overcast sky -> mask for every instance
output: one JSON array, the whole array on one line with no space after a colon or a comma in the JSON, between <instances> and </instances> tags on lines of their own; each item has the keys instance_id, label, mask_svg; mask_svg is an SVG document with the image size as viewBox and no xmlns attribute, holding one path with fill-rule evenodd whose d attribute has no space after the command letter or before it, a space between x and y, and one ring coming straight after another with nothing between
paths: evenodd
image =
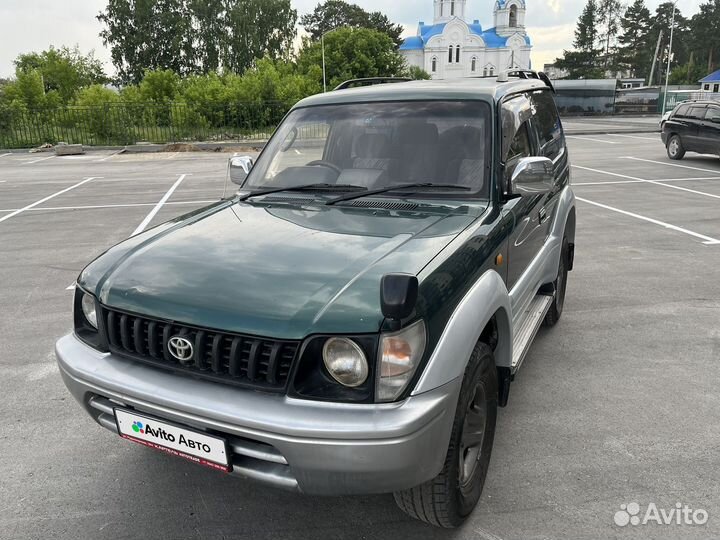
<instances>
[{"instance_id":1,"label":"overcast sky","mask_svg":"<svg viewBox=\"0 0 720 540\"><path fill-rule=\"evenodd\" d=\"M106 5L106 0L0 0L0 77L8 77L14 73L13 61L20 53L45 49L50 46L77 45L84 51L95 50L97 57L106 62L106 68L109 73L113 72L108 53L98 36L101 26L95 17ZM534 67L541 69L544 63L552 62L572 42L575 23L586 0L527 0L526 24L534 46L532 57ZM391 20L405 26L407 36L415 34L418 21L431 22L433 13L433 0L353 0L369 11L382 10ZM479 19L485 28L492 25L492 7L495 0L468 0L468 19ZM681 0L678 4L684 15L691 15L696 12L702 0ZM312 10L319 0L293 0L293 5L301 15ZM660 0L646 0L648 6L654 11Z\"/></svg>"}]
</instances>

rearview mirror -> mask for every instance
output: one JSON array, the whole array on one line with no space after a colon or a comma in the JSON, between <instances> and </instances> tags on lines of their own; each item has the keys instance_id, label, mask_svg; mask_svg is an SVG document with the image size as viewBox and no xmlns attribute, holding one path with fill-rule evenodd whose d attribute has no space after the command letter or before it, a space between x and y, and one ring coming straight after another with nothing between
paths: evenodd
<instances>
[{"instance_id":1,"label":"rearview mirror","mask_svg":"<svg viewBox=\"0 0 720 540\"><path fill-rule=\"evenodd\" d=\"M249 156L243 156L241 157L234 157L229 160L229 176L231 181L235 184L242 186L245 182L254 164L253 158Z\"/></svg>"},{"instance_id":2,"label":"rearview mirror","mask_svg":"<svg viewBox=\"0 0 720 540\"><path fill-rule=\"evenodd\" d=\"M545 194L551 191L554 185L554 166L550 159L542 157L528 157L520 160L512 175L511 182L511 194L519 196L528 196Z\"/></svg>"}]
</instances>

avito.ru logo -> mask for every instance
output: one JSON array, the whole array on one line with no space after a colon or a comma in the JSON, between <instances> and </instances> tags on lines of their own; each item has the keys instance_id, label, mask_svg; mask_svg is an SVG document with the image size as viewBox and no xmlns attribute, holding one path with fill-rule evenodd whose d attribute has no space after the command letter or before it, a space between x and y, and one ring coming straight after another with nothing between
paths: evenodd
<instances>
[{"instance_id":1,"label":"avito.ru logo","mask_svg":"<svg viewBox=\"0 0 720 540\"><path fill-rule=\"evenodd\" d=\"M663 508L659 509L655 503L650 503L643 514L640 505L635 502L627 504L622 504L619 511L615 513L614 518L615 524L622 527L629 525L635 526L653 523L660 525L704 525L708 522L709 516L708 511L701 509L693 509L687 505L680 502L676 503L675 507L668 510Z\"/></svg>"}]
</instances>

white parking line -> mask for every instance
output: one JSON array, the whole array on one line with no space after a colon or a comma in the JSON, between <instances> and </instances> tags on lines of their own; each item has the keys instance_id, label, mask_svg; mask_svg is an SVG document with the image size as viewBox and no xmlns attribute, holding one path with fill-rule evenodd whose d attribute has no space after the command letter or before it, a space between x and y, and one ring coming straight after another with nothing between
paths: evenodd
<instances>
[{"instance_id":1,"label":"white parking line","mask_svg":"<svg viewBox=\"0 0 720 540\"><path fill-rule=\"evenodd\" d=\"M120 150L119 150L105 157L94 161L95 162L103 162L112 158L124 152L126 150L124 149Z\"/></svg>"},{"instance_id":2,"label":"white parking line","mask_svg":"<svg viewBox=\"0 0 720 540\"><path fill-rule=\"evenodd\" d=\"M616 137L620 137L636 139L654 142L658 142L661 141L659 135L655 137L646 137L642 136L632 135L613 133L609 133L605 135Z\"/></svg>"},{"instance_id":3,"label":"white parking line","mask_svg":"<svg viewBox=\"0 0 720 540\"><path fill-rule=\"evenodd\" d=\"M131 237L143 232L162 207L188 175L187 173L179 176L178 180L175 183L167 192L143 221L131 235Z\"/></svg>"},{"instance_id":4,"label":"white parking line","mask_svg":"<svg viewBox=\"0 0 720 540\"><path fill-rule=\"evenodd\" d=\"M98 205L70 206L58 207L43 207L30 209L29 211L54 211L77 210L111 209L118 208L124 208L145 207L156 206L156 203L130 203L128 204ZM218 200L196 200L192 201L183 201L167 202L165 206L184 205L209 204L218 202ZM16 211L16 209L0 209L0 212L11 212Z\"/></svg>"},{"instance_id":5,"label":"white parking line","mask_svg":"<svg viewBox=\"0 0 720 540\"><path fill-rule=\"evenodd\" d=\"M53 156L51 156L35 160L29 161L24 162L26 163L22 163L22 165L28 165L37 163L52 159L56 157L54 154Z\"/></svg>"},{"instance_id":6,"label":"white parking line","mask_svg":"<svg viewBox=\"0 0 720 540\"><path fill-rule=\"evenodd\" d=\"M619 144L618 142L614 141L609 141L598 139L588 137L584 137L576 136L566 135L566 138L571 139L576 139L585 141L598 142L608 144Z\"/></svg>"},{"instance_id":7,"label":"white parking line","mask_svg":"<svg viewBox=\"0 0 720 540\"><path fill-rule=\"evenodd\" d=\"M631 217L648 222L679 232L701 239L705 245L720 245L720 239L714 238L679 227L674 225L637 214L599 203L582 198L576 197L577 200L605 209Z\"/></svg>"},{"instance_id":8,"label":"white parking line","mask_svg":"<svg viewBox=\"0 0 720 540\"><path fill-rule=\"evenodd\" d=\"M592 182L572 182L573 187L578 186L599 186L606 185L629 184L648 183L644 180L624 180L620 181ZM680 178L661 179L656 181L665 183L672 182L700 181L705 180L720 180L720 176L715 176L713 177L702 177Z\"/></svg>"},{"instance_id":9,"label":"white parking line","mask_svg":"<svg viewBox=\"0 0 720 540\"><path fill-rule=\"evenodd\" d=\"M644 162L657 164L675 167L705 172L720 173L720 169L709 169L694 167L672 163L658 161L639 158L626 156L620 159L626 159Z\"/></svg>"},{"instance_id":10,"label":"white parking line","mask_svg":"<svg viewBox=\"0 0 720 540\"><path fill-rule=\"evenodd\" d=\"M649 183L669 188L709 197L720 199L720 195L717 195L681 187L679 186L663 183L659 181L647 180L616 173L585 167L573 165L573 167L598 173L623 178L640 183Z\"/></svg>"},{"instance_id":11,"label":"white parking line","mask_svg":"<svg viewBox=\"0 0 720 540\"><path fill-rule=\"evenodd\" d=\"M58 196L68 192L89 182L93 180L101 178L102 177L90 177L76 184L49 196L42 199L23 208L17 210L1 218L0 219L0 223L9 219L21 213L31 209L52 199Z\"/></svg>"},{"instance_id":12,"label":"white parking line","mask_svg":"<svg viewBox=\"0 0 720 540\"><path fill-rule=\"evenodd\" d=\"M10 153L6 153L4 154L0 154L0 158L7 157L5 156L9 156L12 154Z\"/></svg>"}]
</instances>

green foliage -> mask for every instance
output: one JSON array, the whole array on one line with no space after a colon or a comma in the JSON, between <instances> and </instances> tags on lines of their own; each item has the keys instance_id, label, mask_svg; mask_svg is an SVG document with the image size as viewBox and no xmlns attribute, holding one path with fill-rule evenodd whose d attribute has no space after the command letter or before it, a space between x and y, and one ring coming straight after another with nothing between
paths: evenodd
<instances>
[{"instance_id":1,"label":"green foliage","mask_svg":"<svg viewBox=\"0 0 720 540\"><path fill-rule=\"evenodd\" d=\"M405 76L411 79L416 80L430 80L432 76L421 68L416 66L411 66L406 69Z\"/></svg>"},{"instance_id":2,"label":"green foliage","mask_svg":"<svg viewBox=\"0 0 720 540\"><path fill-rule=\"evenodd\" d=\"M397 47L402 43L401 35L404 27L392 23L387 16L380 12L368 12L356 4L351 4L341 0L327 0L323 3L318 4L314 11L301 17L300 22L311 36L313 40L319 40L323 34L342 27L357 28L366 28L373 29L386 34L392 39Z\"/></svg>"},{"instance_id":3,"label":"green foliage","mask_svg":"<svg viewBox=\"0 0 720 540\"><path fill-rule=\"evenodd\" d=\"M588 0L586 5L578 21L575 33L575 39L573 44L574 50L570 51L564 51L564 57L556 60L556 67L569 71L569 79L590 79L603 77L603 71L600 65L600 51L597 47L599 37L598 6L595 0Z\"/></svg>"},{"instance_id":4,"label":"green foliage","mask_svg":"<svg viewBox=\"0 0 720 540\"><path fill-rule=\"evenodd\" d=\"M296 31L297 14L288 0L108 0L108 7L97 17L105 26L100 35L111 51L112 60L122 84L139 84L146 70L171 70L182 76L193 74L206 74L221 69L242 73L253 65L257 59L268 56L274 59L289 57Z\"/></svg>"},{"instance_id":5,"label":"green foliage","mask_svg":"<svg viewBox=\"0 0 720 540\"><path fill-rule=\"evenodd\" d=\"M48 50L37 53L20 54L15 61L17 79L24 73L37 72L40 76L45 93L56 93L60 100L64 104L70 103L75 97L80 89L94 84L103 84L109 80L103 71L102 63L94 57L94 52L84 55L77 48L71 49L67 47L56 49L51 46Z\"/></svg>"},{"instance_id":6,"label":"green foliage","mask_svg":"<svg viewBox=\"0 0 720 540\"><path fill-rule=\"evenodd\" d=\"M691 49L694 53L695 62L698 66L702 66L705 71L704 76L711 72L715 71L720 63L720 0L711 0L698 6L700 11L691 18L689 25L691 29L688 41Z\"/></svg>"},{"instance_id":7,"label":"green foliage","mask_svg":"<svg viewBox=\"0 0 720 540\"><path fill-rule=\"evenodd\" d=\"M650 12L646 6L644 0L636 0L627 9L620 22L622 30L619 40L620 44L619 59L620 64L630 71L633 76L644 78L648 76L654 52L654 46L650 38L650 32L652 21Z\"/></svg>"},{"instance_id":8,"label":"green foliage","mask_svg":"<svg viewBox=\"0 0 720 540\"><path fill-rule=\"evenodd\" d=\"M375 30L365 29L342 28L325 36L325 59L328 89L330 89L347 80L356 78L402 76L405 72L405 62L396 50L392 39L386 34ZM298 57L298 66L301 73L314 80L317 84L322 85L322 48L320 43L306 39Z\"/></svg>"},{"instance_id":9,"label":"green foliage","mask_svg":"<svg viewBox=\"0 0 720 540\"><path fill-rule=\"evenodd\" d=\"M599 34L602 44L604 60L603 64L605 69L615 70L617 67L616 52L617 46L617 37L620 32L620 18L623 12L623 6L619 0L599 0L597 10L598 20L600 23L600 30Z\"/></svg>"},{"instance_id":10,"label":"green foliage","mask_svg":"<svg viewBox=\"0 0 720 540\"><path fill-rule=\"evenodd\" d=\"M171 70L158 70L156 71L147 71L139 87L141 101L159 104L164 104L174 102L178 96L180 85L180 76Z\"/></svg>"},{"instance_id":11,"label":"green foliage","mask_svg":"<svg viewBox=\"0 0 720 540\"><path fill-rule=\"evenodd\" d=\"M117 92L100 85L94 85L83 89L78 94L75 105L85 107L100 106L110 104L116 104L120 102L120 98Z\"/></svg>"},{"instance_id":12,"label":"green foliage","mask_svg":"<svg viewBox=\"0 0 720 540\"><path fill-rule=\"evenodd\" d=\"M669 79L669 84L674 85L696 85L700 79L704 78L707 74L704 66L689 62L688 64L678 66L672 70Z\"/></svg>"}]
</instances>

